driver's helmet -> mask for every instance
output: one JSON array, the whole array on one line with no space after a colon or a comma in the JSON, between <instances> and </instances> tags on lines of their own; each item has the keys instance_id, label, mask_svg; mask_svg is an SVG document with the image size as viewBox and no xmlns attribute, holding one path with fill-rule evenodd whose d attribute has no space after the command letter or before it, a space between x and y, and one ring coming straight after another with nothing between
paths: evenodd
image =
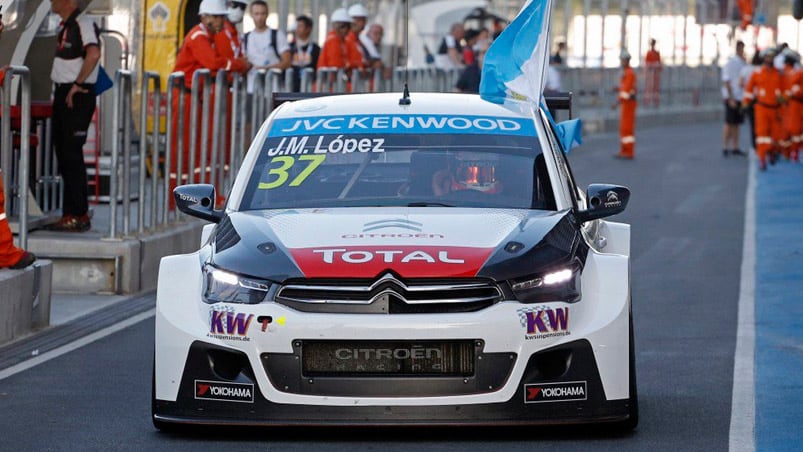
<instances>
[{"instance_id":1,"label":"driver's helmet","mask_svg":"<svg viewBox=\"0 0 803 452\"><path fill-rule=\"evenodd\" d=\"M455 155L452 191L467 190L473 190L491 194L501 192L501 182L497 180L496 174L498 163L498 156L494 154L481 153L477 152L463 152Z\"/></svg>"}]
</instances>

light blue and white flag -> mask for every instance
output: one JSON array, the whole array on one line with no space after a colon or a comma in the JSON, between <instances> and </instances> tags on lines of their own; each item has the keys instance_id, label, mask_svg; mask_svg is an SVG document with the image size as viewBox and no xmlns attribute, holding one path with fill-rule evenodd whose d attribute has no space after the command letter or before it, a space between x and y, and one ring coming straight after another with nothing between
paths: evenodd
<instances>
[{"instance_id":1,"label":"light blue and white flag","mask_svg":"<svg viewBox=\"0 0 803 452\"><path fill-rule=\"evenodd\" d=\"M488 100L510 97L526 98L537 105L541 101L546 75L546 69L549 63L549 51L548 44L553 0L530 0L488 49L483 64L480 87L480 95Z\"/></svg>"}]
</instances>

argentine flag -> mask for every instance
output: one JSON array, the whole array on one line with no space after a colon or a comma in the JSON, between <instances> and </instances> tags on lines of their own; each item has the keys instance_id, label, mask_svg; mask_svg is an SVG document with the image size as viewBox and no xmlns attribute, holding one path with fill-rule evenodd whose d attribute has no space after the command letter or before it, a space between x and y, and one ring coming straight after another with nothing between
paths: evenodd
<instances>
[{"instance_id":1,"label":"argentine flag","mask_svg":"<svg viewBox=\"0 0 803 452\"><path fill-rule=\"evenodd\" d=\"M523 97L536 104L540 103L545 81L549 55L548 42L553 0L530 0L490 47L486 53L481 76L480 95L488 100L510 97Z\"/></svg>"},{"instance_id":2,"label":"argentine flag","mask_svg":"<svg viewBox=\"0 0 803 452\"><path fill-rule=\"evenodd\" d=\"M480 95L488 101L499 103L510 97L527 99L534 105L540 105L543 101L542 97L546 78L546 72L549 62L549 51L548 46L553 0L530 0L497 39L493 43L486 53L481 75ZM555 124L550 115L549 117L565 153L582 143L582 124L579 118Z\"/></svg>"}]
</instances>

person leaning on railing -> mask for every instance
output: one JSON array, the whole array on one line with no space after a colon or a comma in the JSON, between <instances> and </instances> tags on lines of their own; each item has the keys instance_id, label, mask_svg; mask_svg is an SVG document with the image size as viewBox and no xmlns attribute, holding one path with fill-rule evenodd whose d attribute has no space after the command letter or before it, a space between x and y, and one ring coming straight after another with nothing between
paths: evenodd
<instances>
[{"instance_id":1,"label":"person leaning on railing","mask_svg":"<svg viewBox=\"0 0 803 452\"><path fill-rule=\"evenodd\" d=\"M178 185L186 183L197 183L203 170L205 176L204 180L210 180L209 167L201 168L201 140L206 140L207 154L212 150L212 114L208 124L201 124L202 108L211 108L214 103L214 96L220 94L212 92L211 104L200 107L196 118L191 118L191 93L193 74L199 69L208 69L214 78L218 70L226 70L230 72L242 72L249 65L245 56L225 58L215 47L214 35L222 31L228 12L225 0L204 0L200 3L198 14L201 21L187 33L177 56L173 72L183 72L185 84L182 88L184 99L183 117L187 123L183 130L183 149L179 150L177 144L178 136L174 133L172 147L174 153L170 173L170 192ZM173 99L174 116L170 119L173 130L178 130L179 95ZM196 148L190 151L190 132L196 134ZM194 168L189 168L191 151L194 155ZM182 168L178 168L178 152L182 155ZM174 208L174 199L170 196L170 208ZM206 161L210 162L211 156L206 155ZM206 136L201 136L202 130L206 130ZM183 180L178 182L179 172ZM191 126L195 126L194 130L190 130Z\"/></svg>"},{"instance_id":2,"label":"person leaning on railing","mask_svg":"<svg viewBox=\"0 0 803 452\"><path fill-rule=\"evenodd\" d=\"M2 177L2 173L0 173L0 268L20 269L31 265L36 259L35 255L20 248L14 246L12 233L10 229L4 207L5 203L4 194L4 189ZM3 85L5 76L5 68L0 68L0 88ZM2 21L0 21L0 38L4 27Z\"/></svg>"}]
</instances>

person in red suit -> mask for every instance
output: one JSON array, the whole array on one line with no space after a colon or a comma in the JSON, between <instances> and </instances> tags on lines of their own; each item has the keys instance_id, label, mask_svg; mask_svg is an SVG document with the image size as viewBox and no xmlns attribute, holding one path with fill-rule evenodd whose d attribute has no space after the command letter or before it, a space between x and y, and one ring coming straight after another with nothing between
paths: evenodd
<instances>
[{"instance_id":1,"label":"person in red suit","mask_svg":"<svg viewBox=\"0 0 803 452\"><path fill-rule=\"evenodd\" d=\"M346 10L341 8L334 11L329 19L332 24L332 29L329 33L320 54L318 61L317 68L340 68L345 70L347 76L351 75L352 70L356 69L363 70L363 64L362 55L354 42L347 41L346 37L350 30L351 26L351 19Z\"/></svg>"},{"instance_id":2,"label":"person in red suit","mask_svg":"<svg viewBox=\"0 0 803 452\"><path fill-rule=\"evenodd\" d=\"M199 6L200 23L191 29L187 34L177 56L173 72L183 72L185 76L185 84L183 88L185 100L184 111L185 124L183 136L182 163L181 173L183 177L181 182L177 181L178 167L177 135L174 134L170 184L171 191L179 184L195 182L202 171L206 172L205 180L210 181L208 168L201 168L200 139L207 139L207 150L212 150L212 123L208 124L207 136L201 137L201 114L199 110L195 130L198 146L193 150L195 157L193 169L189 167L190 153L190 112L192 78L197 69L210 69L213 79L217 71L222 69L232 72L244 72L247 68L247 60L243 57L225 57L217 48L214 36L222 31L228 13L225 0L203 0ZM172 120L172 127L177 131L178 119L179 96L175 96L173 103L174 116ZM215 104L213 98L208 108ZM206 161L208 164L210 156L206 155ZM174 201L171 196L171 208ZM194 173L194 178L188 175Z\"/></svg>"}]
</instances>

